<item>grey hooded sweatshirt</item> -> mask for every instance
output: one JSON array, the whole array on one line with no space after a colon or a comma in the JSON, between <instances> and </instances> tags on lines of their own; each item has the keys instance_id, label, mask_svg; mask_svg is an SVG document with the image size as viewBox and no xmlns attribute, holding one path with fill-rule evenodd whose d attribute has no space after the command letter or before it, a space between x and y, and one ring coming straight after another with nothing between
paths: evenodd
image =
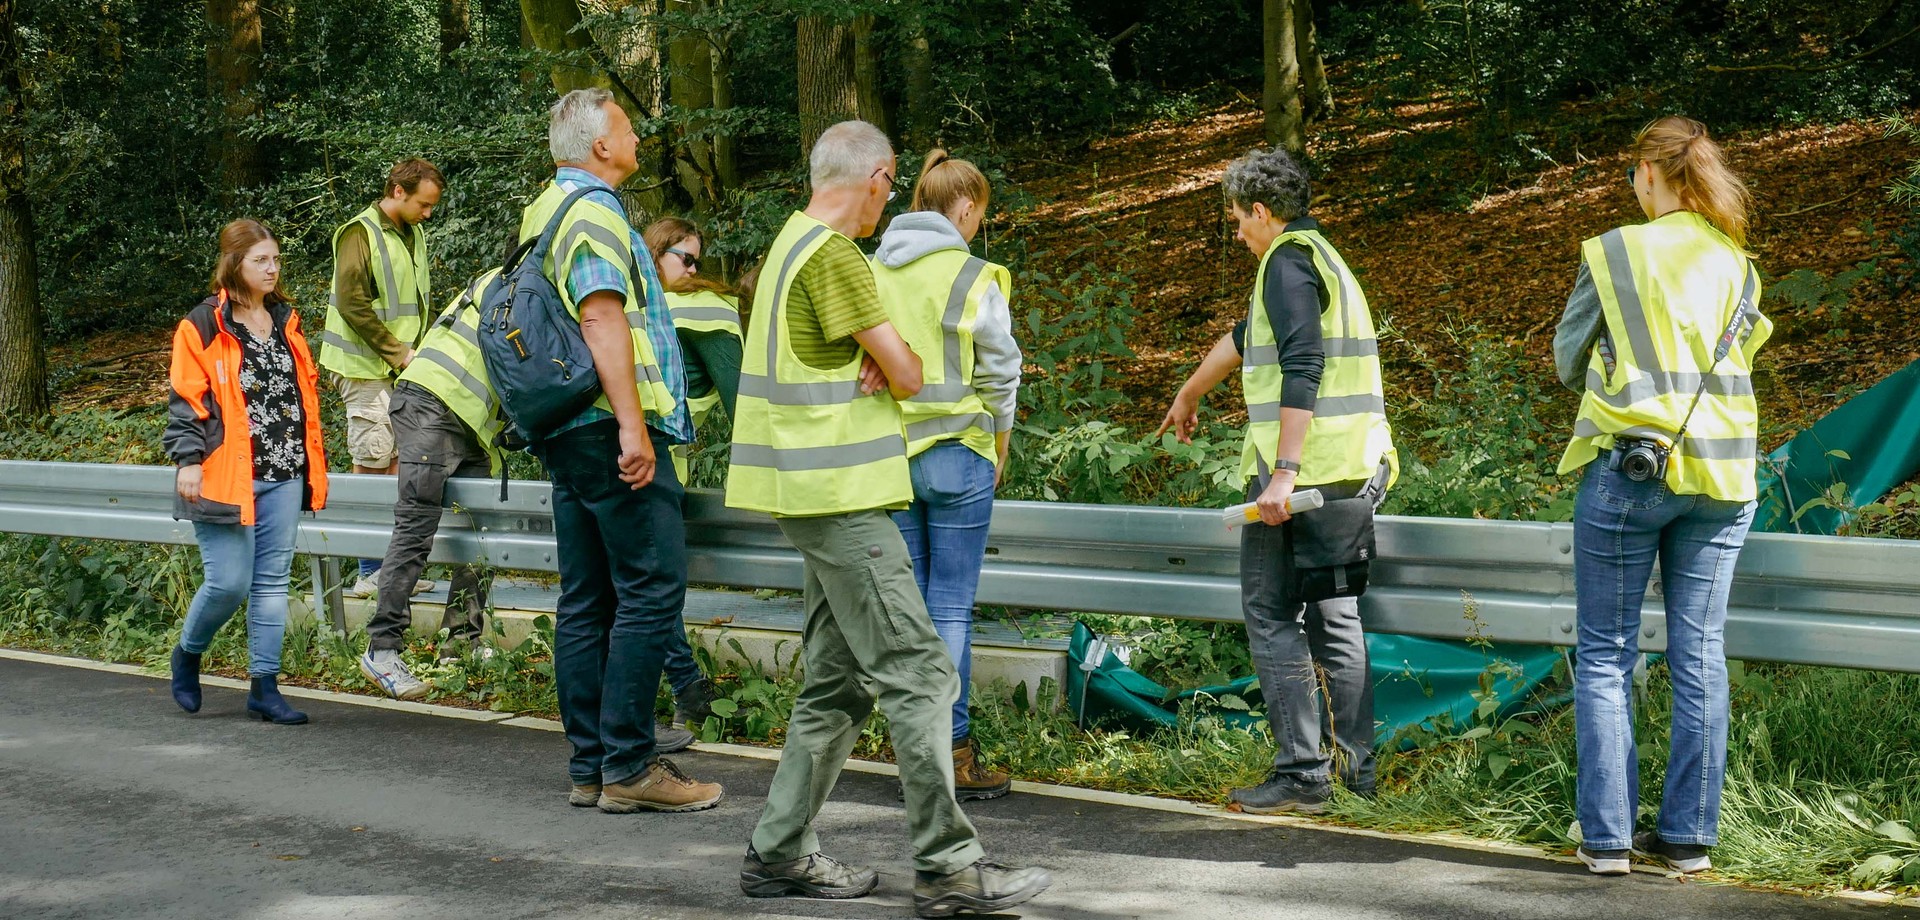
<instances>
[{"instance_id":1,"label":"grey hooded sweatshirt","mask_svg":"<svg viewBox=\"0 0 1920 920\"><path fill-rule=\"evenodd\" d=\"M1023 357L1013 334L1007 294L991 283L982 296L974 326L974 386L994 418L995 432L1010 431L1014 423ZM882 238L876 254L877 261L889 268L901 268L928 254L949 250L969 252L966 240L944 215L929 211L908 212L893 218Z\"/></svg>"}]
</instances>

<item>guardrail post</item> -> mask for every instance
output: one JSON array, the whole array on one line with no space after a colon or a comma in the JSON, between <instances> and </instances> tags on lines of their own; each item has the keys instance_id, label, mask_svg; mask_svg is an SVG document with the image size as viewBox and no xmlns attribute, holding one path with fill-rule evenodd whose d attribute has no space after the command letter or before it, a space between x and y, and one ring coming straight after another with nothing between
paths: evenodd
<instances>
[{"instance_id":1,"label":"guardrail post","mask_svg":"<svg viewBox=\"0 0 1920 920\"><path fill-rule=\"evenodd\" d=\"M338 558L329 556L313 555L310 559L313 589L313 603L316 616L325 610L335 631L343 635L348 632Z\"/></svg>"}]
</instances>

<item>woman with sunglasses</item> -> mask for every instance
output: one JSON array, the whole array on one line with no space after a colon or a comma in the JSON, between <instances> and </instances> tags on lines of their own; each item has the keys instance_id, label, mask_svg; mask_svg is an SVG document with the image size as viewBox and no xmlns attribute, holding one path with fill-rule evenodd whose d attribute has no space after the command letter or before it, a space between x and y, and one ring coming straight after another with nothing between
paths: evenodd
<instances>
[{"instance_id":1,"label":"woman with sunglasses","mask_svg":"<svg viewBox=\"0 0 1920 920\"><path fill-rule=\"evenodd\" d=\"M968 696L974 601L987 544L995 490L1006 467L1022 361L1011 327L1009 270L971 255L968 247L981 226L991 193L988 181L974 165L937 148L929 153L914 189L911 210L892 219L878 247L874 272L880 295L896 327L922 361L924 385L918 394L900 402L908 444L913 500L908 509L893 513L910 553L917 582L936 630L947 646L962 688L953 708L953 748L955 789L960 800L996 798L1010 791L1010 775L986 768L970 735Z\"/></svg>"},{"instance_id":2,"label":"woman with sunglasses","mask_svg":"<svg viewBox=\"0 0 1920 920\"><path fill-rule=\"evenodd\" d=\"M288 607L288 588L299 514L324 507L327 483L315 365L291 299L279 289L280 249L273 235L261 223L243 218L225 225L220 235L220 257L212 279L213 294L191 310L175 330L169 378L169 420L163 436L164 449L177 465L175 519L192 520L205 578L192 599L180 639L171 656L172 696L183 710L197 713L203 701L199 675L203 656L217 632L245 602L251 688L246 707L250 716L279 724L302 724L309 718L288 704L276 687Z\"/></svg>"},{"instance_id":3,"label":"woman with sunglasses","mask_svg":"<svg viewBox=\"0 0 1920 920\"><path fill-rule=\"evenodd\" d=\"M1709 848L1716 845L1730 708L1723 633L1735 564L1752 520L1756 498L1757 408L1751 377L1755 354L1771 333L1771 323L1758 312L1759 274L1745 250L1749 195L1702 123L1671 115L1643 127L1631 149L1627 180L1648 222L1621 227L1583 243L1583 259L1553 345L1561 382L1583 394L1572 437L1559 472L1584 471L1574 513L1574 561L1578 627L1574 669L1577 741L1576 811L1583 840L1577 855L1595 874L1624 875L1636 849L1684 873L1710 869ZM1629 682L1638 658L1643 598L1656 560L1661 568L1673 704L1671 747L1656 827L1635 835L1639 790Z\"/></svg>"}]
</instances>

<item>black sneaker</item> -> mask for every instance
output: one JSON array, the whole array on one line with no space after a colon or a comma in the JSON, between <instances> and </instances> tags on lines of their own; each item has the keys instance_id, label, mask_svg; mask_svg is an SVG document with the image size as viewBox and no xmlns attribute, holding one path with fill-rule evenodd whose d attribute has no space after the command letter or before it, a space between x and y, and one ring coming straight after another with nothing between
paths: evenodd
<instances>
[{"instance_id":1,"label":"black sneaker","mask_svg":"<svg viewBox=\"0 0 1920 920\"><path fill-rule=\"evenodd\" d=\"M1325 811L1326 805L1331 796L1331 785L1325 780L1316 782L1275 770L1261 785L1233 789L1229 794L1230 802L1239 805L1242 812L1261 815L1271 815L1293 812L1305 814L1319 814Z\"/></svg>"},{"instance_id":2,"label":"black sneaker","mask_svg":"<svg viewBox=\"0 0 1920 920\"><path fill-rule=\"evenodd\" d=\"M676 726L698 729L712 713L711 705L717 696L710 678L702 676L681 693L675 695L675 712L673 721Z\"/></svg>"},{"instance_id":3,"label":"black sneaker","mask_svg":"<svg viewBox=\"0 0 1920 920\"><path fill-rule=\"evenodd\" d=\"M1689 874L1712 869L1708 848L1697 845L1665 842L1655 831L1647 831L1634 835L1633 849L1655 858L1680 873Z\"/></svg>"},{"instance_id":4,"label":"black sneaker","mask_svg":"<svg viewBox=\"0 0 1920 920\"><path fill-rule=\"evenodd\" d=\"M793 860L765 863L751 846L744 859L740 877L741 891L751 897L774 897L790 895L827 899L847 899L861 897L873 891L878 885L878 875L874 870L851 867L819 852Z\"/></svg>"},{"instance_id":5,"label":"black sneaker","mask_svg":"<svg viewBox=\"0 0 1920 920\"><path fill-rule=\"evenodd\" d=\"M958 871L943 875L916 871L914 898L916 916L923 918L946 918L961 913L995 913L1028 901L1048 888L1053 883L1049 872L1036 867L1009 867L982 859Z\"/></svg>"},{"instance_id":6,"label":"black sneaker","mask_svg":"<svg viewBox=\"0 0 1920 920\"><path fill-rule=\"evenodd\" d=\"M1626 875L1630 873L1629 850L1590 850L1582 846L1576 850L1576 856L1594 874L1608 876Z\"/></svg>"}]
</instances>

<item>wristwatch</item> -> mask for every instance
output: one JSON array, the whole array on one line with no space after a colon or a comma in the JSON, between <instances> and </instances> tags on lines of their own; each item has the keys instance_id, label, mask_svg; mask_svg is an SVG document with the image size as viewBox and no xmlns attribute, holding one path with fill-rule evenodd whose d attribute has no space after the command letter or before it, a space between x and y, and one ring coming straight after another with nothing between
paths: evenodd
<instances>
[{"instance_id":1,"label":"wristwatch","mask_svg":"<svg viewBox=\"0 0 1920 920\"><path fill-rule=\"evenodd\" d=\"M1275 471L1291 471L1297 473L1301 470L1301 466L1299 462L1292 460L1282 458L1276 459L1273 465Z\"/></svg>"}]
</instances>

